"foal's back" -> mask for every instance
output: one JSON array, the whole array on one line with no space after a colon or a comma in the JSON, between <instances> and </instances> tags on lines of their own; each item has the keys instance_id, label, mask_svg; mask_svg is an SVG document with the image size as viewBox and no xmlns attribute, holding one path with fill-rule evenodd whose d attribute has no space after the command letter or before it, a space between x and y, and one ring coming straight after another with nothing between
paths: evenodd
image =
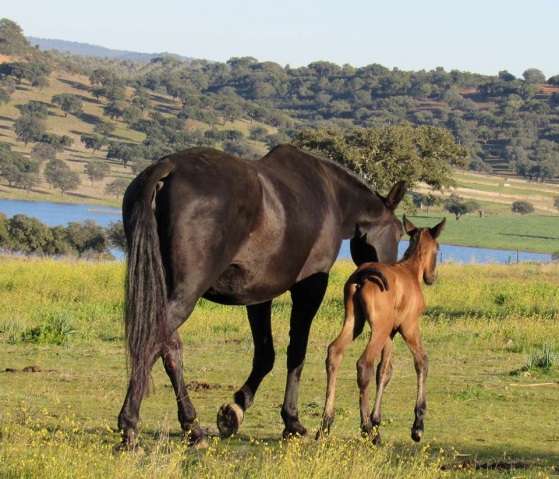
<instances>
[{"instance_id":1,"label":"foal's back","mask_svg":"<svg viewBox=\"0 0 559 479\"><path fill-rule=\"evenodd\" d=\"M405 261L394 265L387 265L380 263L366 263L360 266L348 280L348 284L355 286L347 288L346 305L350 301L354 302L354 294L360 306L368 321L373 324L379 321L391 321L390 327L392 331L398 330L406 318L418 318L425 309L424 296L416 274Z\"/></svg>"}]
</instances>

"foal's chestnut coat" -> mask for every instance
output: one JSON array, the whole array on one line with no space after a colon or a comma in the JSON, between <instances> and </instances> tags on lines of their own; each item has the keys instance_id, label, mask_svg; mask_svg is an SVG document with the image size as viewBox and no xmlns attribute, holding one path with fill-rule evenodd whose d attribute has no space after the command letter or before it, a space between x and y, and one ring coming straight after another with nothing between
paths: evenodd
<instances>
[{"instance_id":1,"label":"foal's chestnut coat","mask_svg":"<svg viewBox=\"0 0 559 479\"><path fill-rule=\"evenodd\" d=\"M344 287L345 319L341 334L329 345L326 363L327 373L327 396L320 429L317 436L328 434L334 419L334 400L337 374L346 349L350 342L361 334L366 319L371 328L371 337L361 357L357 362L357 380L360 391L359 399L362 432L371 435L376 444L380 438L378 431L381 421L381 402L383 393L392 375L391 353L393 336L398 332L403 337L413 355L417 378L417 398L411 436L414 441L420 441L424 430L424 417L426 413L425 387L428 369L428 359L421 342L419 320L426 307L421 287L422 281L431 286L437 278L436 262L439 245L436 239L442 232L445 226L445 219L433 228L417 228L404 215L404 227L410 238L410 243L402 259L397 264L363 263L350 277ZM375 362L380 353L380 360L376 372L377 387L373 413L369 416L369 393Z\"/></svg>"}]
</instances>

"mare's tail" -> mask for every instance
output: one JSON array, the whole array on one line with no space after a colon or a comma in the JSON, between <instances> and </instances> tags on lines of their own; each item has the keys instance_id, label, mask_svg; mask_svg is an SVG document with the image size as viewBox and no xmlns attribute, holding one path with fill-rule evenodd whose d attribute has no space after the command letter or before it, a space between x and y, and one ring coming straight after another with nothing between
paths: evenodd
<instances>
[{"instance_id":1,"label":"mare's tail","mask_svg":"<svg viewBox=\"0 0 559 479\"><path fill-rule=\"evenodd\" d=\"M123 217L128 247L128 263L126 285L125 326L126 342L131 385L134 394L142 396L146 392L151 369L157 355L156 346L166 339L166 324L167 290L164 267L162 262L156 217L154 213L156 192L161 186L160 180L168 175L174 167L171 163L161 162L149 167L130 184L123 198Z\"/></svg>"},{"instance_id":2,"label":"mare's tail","mask_svg":"<svg viewBox=\"0 0 559 479\"><path fill-rule=\"evenodd\" d=\"M386 291L390 289L389 283L386 277L381 270L375 267L371 266L372 267L367 267L361 270L357 273L356 281L361 284L365 281L372 281L374 278L379 280Z\"/></svg>"}]
</instances>

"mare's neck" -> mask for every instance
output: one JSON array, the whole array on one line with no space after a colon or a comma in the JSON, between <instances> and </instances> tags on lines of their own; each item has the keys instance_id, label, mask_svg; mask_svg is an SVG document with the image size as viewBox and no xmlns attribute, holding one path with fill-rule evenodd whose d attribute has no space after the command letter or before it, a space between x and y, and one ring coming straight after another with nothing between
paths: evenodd
<instances>
[{"instance_id":1,"label":"mare's neck","mask_svg":"<svg viewBox=\"0 0 559 479\"><path fill-rule=\"evenodd\" d=\"M384 205L381 198L367 184L363 179L343 166L328 159L322 159L326 169L330 174L329 176L336 194L342 217L342 233L344 239L354 238L356 225L362 222L371 222L380 217L384 211Z\"/></svg>"}]
</instances>

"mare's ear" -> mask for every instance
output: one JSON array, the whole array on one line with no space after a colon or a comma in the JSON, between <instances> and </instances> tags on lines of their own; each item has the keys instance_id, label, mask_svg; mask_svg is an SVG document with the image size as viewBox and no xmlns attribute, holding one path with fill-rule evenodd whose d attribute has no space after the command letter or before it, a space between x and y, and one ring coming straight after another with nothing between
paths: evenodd
<instances>
[{"instance_id":1,"label":"mare's ear","mask_svg":"<svg viewBox=\"0 0 559 479\"><path fill-rule=\"evenodd\" d=\"M403 217L404 228L406 233L411 237L417 231L417 227L409 220L407 219L405 215Z\"/></svg>"},{"instance_id":2,"label":"mare's ear","mask_svg":"<svg viewBox=\"0 0 559 479\"><path fill-rule=\"evenodd\" d=\"M350 241L350 252L353 261L358 268L362 263L372 262L378 262L378 258L376 250L373 246L367 243L367 234L362 232L357 224L354 237Z\"/></svg>"},{"instance_id":3,"label":"mare's ear","mask_svg":"<svg viewBox=\"0 0 559 479\"><path fill-rule=\"evenodd\" d=\"M406 185L405 181L399 181L393 186L388 195L384 201L386 206L391 210L395 210L403 198L406 193Z\"/></svg>"},{"instance_id":4,"label":"mare's ear","mask_svg":"<svg viewBox=\"0 0 559 479\"><path fill-rule=\"evenodd\" d=\"M437 225L432 228L429 229L431 235L433 239L436 239L443 231L445 227L446 222L446 218L442 218L444 219Z\"/></svg>"}]
</instances>

